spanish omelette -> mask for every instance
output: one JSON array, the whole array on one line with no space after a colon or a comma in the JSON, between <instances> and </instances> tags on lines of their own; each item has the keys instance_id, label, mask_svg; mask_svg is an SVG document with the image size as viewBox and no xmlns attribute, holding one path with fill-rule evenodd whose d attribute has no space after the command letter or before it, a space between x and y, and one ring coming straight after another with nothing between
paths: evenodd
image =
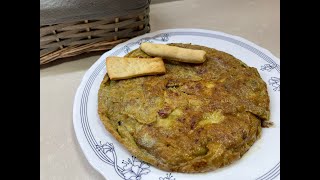
<instances>
[{"instance_id":1,"label":"spanish omelette","mask_svg":"<svg viewBox=\"0 0 320 180\"><path fill-rule=\"evenodd\" d=\"M148 76L118 81L111 81L106 74L100 86L98 97L98 113L105 127L131 154L148 163L163 170L177 172L194 173L211 171L231 163L240 158L253 144L261 136L261 128L270 124L269 98L266 85L255 68L249 66L227 53L203 46L177 43L169 45L185 48L205 50L207 60L201 64L191 64L165 60L167 73L163 75ZM136 49L125 56L143 58L149 56L139 49Z\"/></svg>"}]
</instances>

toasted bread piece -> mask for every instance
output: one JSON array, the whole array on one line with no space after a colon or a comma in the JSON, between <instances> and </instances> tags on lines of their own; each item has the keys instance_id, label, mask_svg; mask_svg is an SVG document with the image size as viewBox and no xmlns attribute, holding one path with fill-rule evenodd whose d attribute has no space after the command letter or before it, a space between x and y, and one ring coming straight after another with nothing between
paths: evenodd
<instances>
[{"instance_id":1,"label":"toasted bread piece","mask_svg":"<svg viewBox=\"0 0 320 180\"><path fill-rule=\"evenodd\" d=\"M150 56L161 57L164 59L172 60L189 63L203 63L206 59L206 52L203 50L197 50L184 48L178 47L162 44L156 44L145 42L147 43L143 43L140 45L140 49Z\"/></svg>"},{"instance_id":2,"label":"toasted bread piece","mask_svg":"<svg viewBox=\"0 0 320 180\"><path fill-rule=\"evenodd\" d=\"M156 57L158 58L134 58L118 57L110 56L112 57L107 57L106 61L107 71L108 75L111 80L115 80L126 79L147 75L152 75L163 74L166 72L164 64L162 58Z\"/></svg>"}]
</instances>

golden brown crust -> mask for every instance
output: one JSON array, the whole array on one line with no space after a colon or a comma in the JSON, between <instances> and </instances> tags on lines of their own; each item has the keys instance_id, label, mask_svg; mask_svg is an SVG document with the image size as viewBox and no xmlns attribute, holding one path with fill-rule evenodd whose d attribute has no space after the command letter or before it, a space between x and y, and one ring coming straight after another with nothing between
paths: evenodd
<instances>
[{"instance_id":1,"label":"golden brown crust","mask_svg":"<svg viewBox=\"0 0 320 180\"><path fill-rule=\"evenodd\" d=\"M170 171L191 173L211 171L231 163L241 157L260 136L261 132L261 122L269 121L269 98L266 90L266 86L255 69L249 67L230 55L206 47L181 44L173 44L177 46L206 50L209 58L204 64L199 66L181 64L165 60L167 71L166 75L143 77L119 81L110 81L107 74L101 84L98 96L98 112L102 122L108 131L136 157L154 166L166 171ZM148 57L144 52L138 50L128 53L129 57Z\"/></svg>"}]
</instances>

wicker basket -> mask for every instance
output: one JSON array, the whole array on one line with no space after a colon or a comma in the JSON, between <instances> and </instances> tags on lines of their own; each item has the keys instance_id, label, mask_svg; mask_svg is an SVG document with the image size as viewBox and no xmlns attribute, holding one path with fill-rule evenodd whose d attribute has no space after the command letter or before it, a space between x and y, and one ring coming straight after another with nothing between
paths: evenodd
<instances>
[{"instance_id":1,"label":"wicker basket","mask_svg":"<svg viewBox=\"0 0 320 180\"><path fill-rule=\"evenodd\" d=\"M133 37L144 34L150 31L149 20L149 7L142 12L121 17L110 17L98 19L75 22L41 26L40 29L40 65L48 63L57 59L78 55L83 53L95 51L108 50L112 48L116 45Z\"/></svg>"}]
</instances>

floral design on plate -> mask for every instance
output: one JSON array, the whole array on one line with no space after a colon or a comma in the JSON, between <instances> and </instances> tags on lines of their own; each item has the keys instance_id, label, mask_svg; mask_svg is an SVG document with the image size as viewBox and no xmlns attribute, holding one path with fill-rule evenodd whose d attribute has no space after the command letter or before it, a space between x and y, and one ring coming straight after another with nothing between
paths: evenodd
<instances>
[{"instance_id":1,"label":"floral design on plate","mask_svg":"<svg viewBox=\"0 0 320 180\"><path fill-rule=\"evenodd\" d=\"M169 41L169 34L168 33L165 33L161 34L157 36L156 36L153 38L154 40L166 42Z\"/></svg>"},{"instance_id":2,"label":"floral design on plate","mask_svg":"<svg viewBox=\"0 0 320 180\"><path fill-rule=\"evenodd\" d=\"M139 39L138 44L141 45L142 43L149 42L151 43L152 42L151 38L144 38L140 40Z\"/></svg>"},{"instance_id":3,"label":"floral design on plate","mask_svg":"<svg viewBox=\"0 0 320 180\"><path fill-rule=\"evenodd\" d=\"M125 53L129 53L131 49L129 48L131 47L125 46L124 47L124 51Z\"/></svg>"},{"instance_id":4,"label":"floral design on plate","mask_svg":"<svg viewBox=\"0 0 320 180\"><path fill-rule=\"evenodd\" d=\"M167 173L165 177L160 177L159 180L177 180L174 178L173 177L171 174L172 173Z\"/></svg>"},{"instance_id":5,"label":"floral design on plate","mask_svg":"<svg viewBox=\"0 0 320 180\"><path fill-rule=\"evenodd\" d=\"M277 67L277 64L266 64L260 67L262 68L259 70L265 71L265 70L269 72Z\"/></svg>"},{"instance_id":6,"label":"floral design on plate","mask_svg":"<svg viewBox=\"0 0 320 180\"><path fill-rule=\"evenodd\" d=\"M150 166L147 164L138 160L137 158L133 156L126 161L124 160L123 159L122 164L124 164L122 168L118 166L117 160L117 156L112 143L105 142L107 143L103 144L102 144L100 140L100 145L96 145L96 149L106 155L107 159L107 162L111 165L113 165L115 170L119 176L123 179L128 180L141 180L141 176L144 175L148 174L150 171Z\"/></svg>"},{"instance_id":7,"label":"floral design on plate","mask_svg":"<svg viewBox=\"0 0 320 180\"><path fill-rule=\"evenodd\" d=\"M275 91L280 91L280 78L275 77L271 77L268 82L269 82L269 86L270 85L275 88L272 89Z\"/></svg>"},{"instance_id":8,"label":"floral design on plate","mask_svg":"<svg viewBox=\"0 0 320 180\"><path fill-rule=\"evenodd\" d=\"M150 166L147 164L138 160L136 157L132 156L132 159L128 158L128 161L122 161L123 165L124 164L123 168L123 172L124 178L126 180L140 180L142 175L145 175L149 173L150 171Z\"/></svg>"}]
</instances>

